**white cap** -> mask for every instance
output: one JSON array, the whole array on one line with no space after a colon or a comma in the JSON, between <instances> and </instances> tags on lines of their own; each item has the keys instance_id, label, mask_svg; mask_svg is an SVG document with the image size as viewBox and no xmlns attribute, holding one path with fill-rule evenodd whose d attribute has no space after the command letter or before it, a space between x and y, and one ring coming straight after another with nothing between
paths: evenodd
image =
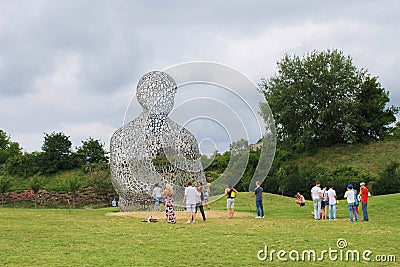
<instances>
[{"instance_id":1,"label":"white cap","mask_svg":"<svg viewBox=\"0 0 400 267\"><path fill-rule=\"evenodd\" d=\"M366 183L362 182L361 181L360 186L365 186L365 184Z\"/></svg>"}]
</instances>

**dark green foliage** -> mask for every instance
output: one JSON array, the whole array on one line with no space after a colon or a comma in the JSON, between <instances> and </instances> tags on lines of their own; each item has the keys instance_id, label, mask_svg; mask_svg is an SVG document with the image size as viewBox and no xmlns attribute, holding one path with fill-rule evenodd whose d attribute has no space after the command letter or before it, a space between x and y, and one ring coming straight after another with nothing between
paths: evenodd
<instances>
[{"instance_id":1,"label":"dark green foliage","mask_svg":"<svg viewBox=\"0 0 400 267\"><path fill-rule=\"evenodd\" d=\"M374 194L378 195L385 194L399 193L400 191L400 164L396 162L391 162L386 169L381 175L380 179L377 180L373 185L372 189Z\"/></svg>"},{"instance_id":2,"label":"dark green foliage","mask_svg":"<svg viewBox=\"0 0 400 267\"><path fill-rule=\"evenodd\" d=\"M22 154L21 149L18 143L16 142L12 142L6 132L0 129L0 173L2 172L8 159Z\"/></svg>"},{"instance_id":3,"label":"dark green foliage","mask_svg":"<svg viewBox=\"0 0 400 267\"><path fill-rule=\"evenodd\" d=\"M213 160L211 164L204 170L207 172L214 171L221 174L225 171L226 167L227 167L230 160L230 155L231 155L230 151L228 151L222 154L222 155L216 152L213 156Z\"/></svg>"},{"instance_id":4,"label":"dark green foliage","mask_svg":"<svg viewBox=\"0 0 400 267\"><path fill-rule=\"evenodd\" d=\"M245 170L240 180L236 186L235 188L240 191L244 191L242 192L248 191L250 183L252 179L259 160L260 154L260 149L259 149L255 151L249 151L249 156L247 165Z\"/></svg>"},{"instance_id":5,"label":"dark green foliage","mask_svg":"<svg viewBox=\"0 0 400 267\"><path fill-rule=\"evenodd\" d=\"M278 63L278 73L271 78L262 80L261 86L276 121L278 141L291 150L300 152L320 146L330 146L336 144L362 142L379 139L385 136L389 131L389 125L396 120L394 115L398 112L398 107L384 108L389 101L388 93L381 86L375 77L371 78L364 70L357 70L350 57L337 50L328 50L323 52L312 52L303 57L285 55L283 59Z\"/></svg>"},{"instance_id":6,"label":"dark green foliage","mask_svg":"<svg viewBox=\"0 0 400 267\"><path fill-rule=\"evenodd\" d=\"M14 156L8 159L5 165L4 169L5 173L10 174L8 175L18 176L26 178L30 177L40 172L44 169L43 154L43 152L33 152L31 153L26 153L19 155Z\"/></svg>"},{"instance_id":7,"label":"dark green foliage","mask_svg":"<svg viewBox=\"0 0 400 267\"><path fill-rule=\"evenodd\" d=\"M10 179L5 177L0 177L0 191L2 198L2 208L4 205L4 194L10 190L12 184Z\"/></svg>"},{"instance_id":8,"label":"dark green foliage","mask_svg":"<svg viewBox=\"0 0 400 267\"><path fill-rule=\"evenodd\" d=\"M71 158L71 149L72 143L69 139L69 136L67 136L62 132L56 133L54 132L50 134L45 134L44 141L42 148L43 152L43 170L42 168L43 173L50 174L55 173L61 170L68 170L76 167L76 162L72 156Z\"/></svg>"},{"instance_id":9,"label":"dark green foliage","mask_svg":"<svg viewBox=\"0 0 400 267\"><path fill-rule=\"evenodd\" d=\"M96 194L102 196L105 203L108 205L109 203L110 196L113 195L113 196L117 195L115 191L114 190L110 176L110 170L109 168L103 169L101 163L98 167L89 172L88 175L90 175L91 185L93 188Z\"/></svg>"},{"instance_id":10,"label":"dark green foliage","mask_svg":"<svg viewBox=\"0 0 400 267\"><path fill-rule=\"evenodd\" d=\"M90 137L88 137L90 138L82 142L82 146L78 148L76 153L81 165L83 165L93 163L97 163L108 162L107 152L106 152L104 148L104 144L101 144L99 140L96 140Z\"/></svg>"},{"instance_id":11,"label":"dark green foliage","mask_svg":"<svg viewBox=\"0 0 400 267\"><path fill-rule=\"evenodd\" d=\"M270 173L263 185L266 191L272 193L285 195L294 197L297 192L303 194L306 199L311 199L310 191L317 181L321 181L321 187L326 186L328 189L331 184L336 191L339 199L342 198L346 190L348 184L353 184L358 191L360 181L367 184L374 180L372 176L367 173L362 172L349 167L340 167L332 171L307 165L300 167L294 162L285 162L279 169L277 173Z\"/></svg>"},{"instance_id":12,"label":"dark green foliage","mask_svg":"<svg viewBox=\"0 0 400 267\"><path fill-rule=\"evenodd\" d=\"M66 181L66 185L68 189L68 190L72 195L73 200L72 201L73 208L75 208L75 197L77 192L82 186L81 180L78 178L74 176L67 179L69 180Z\"/></svg>"},{"instance_id":13,"label":"dark green foliage","mask_svg":"<svg viewBox=\"0 0 400 267\"><path fill-rule=\"evenodd\" d=\"M42 178L41 180L38 174L34 175L30 180L30 186L32 190L35 193L33 194L37 194L40 189L42 188L43 184Z\"/></svg>"},{"instance_id":14,"label":"dark green foliage","mask_svg":"<svg viewBox=\"0 0 400 267\"><path fill-rule=\"evenodd\" d=\"M368 142L380 139L389 133L391 128L389 124L395 121L394 114L398 113L398 108L393 106L385 110L386 104L390 101L389 97L389 93L385 91L377 80L377 77L364 76L361 88L361 90L357 92L355 101L356 105L355 111L357 112L352 123L354 131L354 135L352 138L357 141L364 142Z\"/></svg>"},{"instance_id":15,"label":"dark green foliage","mask_svg":"<svg viewBox=\"0 0 400 267\"><path fill-rule=\"evenodd\" d=\"M343 198L345 192L348 185L352 184L357 191L359 191L359 186L360 182L365 182L367 186L370 182L374 180L372 176L367 173L362 172L350 167L342 167L328 173L330 177L327 185L331 184L333 185L339 199Z\"/></svg>"}]
</instances>

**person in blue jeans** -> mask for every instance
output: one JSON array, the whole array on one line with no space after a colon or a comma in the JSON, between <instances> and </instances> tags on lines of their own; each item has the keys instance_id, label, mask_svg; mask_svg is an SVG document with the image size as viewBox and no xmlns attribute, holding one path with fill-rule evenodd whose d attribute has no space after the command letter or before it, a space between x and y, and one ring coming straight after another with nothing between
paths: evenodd
<instances>
[{"instance_id":1,"label":"person in blue jeans","mask_svg":"<svg viewBox=\"0 0 400 267\"><path fill-rule=\"evenodd\" d=\"M313 201L314 209L314 219L316 220L320 220L321 207L322 197L322 191L320 187L320 183L321 182L317 181L315 186L311 189L311 196Z\"/></svg>"},{"instance_id":2,"label":"person in blue jeans","mask_svg":"<svg viewBox=\"0 0 400 267\"><path fill-rule=\"evenodd\" d=\"M369 192L368 188L366 187L364 182L363 182L361 183L360 184L361 188L360 190L360 194L362 205L363 219L364 221L368 221L369 220L368 215L367 207L368 203L368 198L370 193Z\"/></svg>"},{"instance_id":3,"label":"person in blue jeans","mask_svg":"<svg viewBox=\"0 0 400 267\"><path fill-rule=\"evenodd\" d=\"M260 181L256 181L256 187L253 192L253 193L256 197L256 201L257 217L255 218L264 218L264 214L263 203L262 199L263 199L262 195L263 193L263 189L260 185Z\"/></svg>"},{"instance_id":4,"label":"person in blue jeans","mask_svg":"<svg viewBox=\"0 0 400 267\"><path fill-rule=\"evenodd\" d=\"M352 184L349 184L345 193L344 198L346 198L348 203L348 208L350 216L350 222L353 222L353 215L354 213L354 218L357 223L358 221L358 216L356 210L355 199L356 197L355 192L353 189L353 188Z\"/></svg>"},{"instance_id":5,"label":"person in blue jeans","mask_svg":"<svg viewBox=\"0 0 400 267\"><path fill-rule=\"evenodd\" d=\"M333 187L333 185L331 185L330 184L329 189L327 192L328 196L329 212L329 220L336 220L336 203L337 199L336 192ZM333 212L333 216L332 218L332 214Z\"/></svg>"}]
</instances>

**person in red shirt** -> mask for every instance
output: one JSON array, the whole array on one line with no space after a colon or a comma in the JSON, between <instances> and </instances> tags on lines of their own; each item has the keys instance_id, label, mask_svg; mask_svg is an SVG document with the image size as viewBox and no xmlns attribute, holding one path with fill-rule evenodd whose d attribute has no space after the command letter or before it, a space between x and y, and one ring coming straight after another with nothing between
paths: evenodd
<instances>
[{"instance_id":1,"label":"person in red shirt","mask_svg":"<svg viewBox=\"0 0 400 267\"><path fill-rule=\"evenodd\" d=\"M367 187L366 187L364 182L363 182L361 183L360 184L360 193L362 206L363 218L364 221L368 221L369 220L368 215L367 207L368 201L369 191Z\"/></svg>"}]
</instances>

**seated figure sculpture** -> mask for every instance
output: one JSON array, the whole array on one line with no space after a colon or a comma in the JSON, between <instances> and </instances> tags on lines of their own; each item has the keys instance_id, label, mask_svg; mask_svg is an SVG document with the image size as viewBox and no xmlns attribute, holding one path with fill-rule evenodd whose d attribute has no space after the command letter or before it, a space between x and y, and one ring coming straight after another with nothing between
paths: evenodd
<instances>
[{"instance_id":1,"label":"seated figure sculpture","mask_svg":"<svg viewBox=\"0 0 400 267\"><path fill-rule=\"evenodd\" d=\"M171 120L167 115L172 111L174 104L174 99L177 89L177 85L172 77L166 73L159 71L153 71L144 75L140 80L137 86L137 100L143 108L143 112L139 116L116 131L111 138L110 147L110 159L111 177L114 188L119 195L119 211L129 211L137 209L143 206L142 202L150 197L155 184L164 185L168 183L172 185L176 193L175 202L180 204L184 191L184 186L189 182L206 184L198 147L196 139L188 130Z\"/></svg>"}]
</instances>

